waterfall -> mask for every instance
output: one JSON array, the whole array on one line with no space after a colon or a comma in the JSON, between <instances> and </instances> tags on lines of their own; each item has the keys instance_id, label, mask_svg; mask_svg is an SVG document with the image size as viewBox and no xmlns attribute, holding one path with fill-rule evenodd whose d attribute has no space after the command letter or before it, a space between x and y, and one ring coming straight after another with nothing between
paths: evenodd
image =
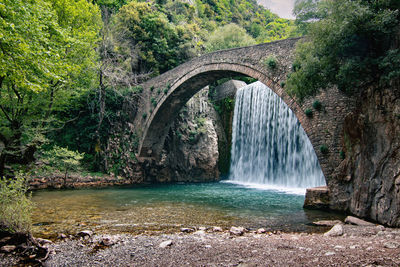
<instances>
[{"instance_id":1,"label":"waterfall","mask_svg":"<svg viewBox=\"0 0 400 267\"><path fill-rule=\"evenodd\" d=\"M230 174L229 180L238 183L263 185L268 188L304 188L324 185L325 181L313 148L306 134L294 114L284 102L269 88L260 81L241 88L237 91L234 111Z\"/></svg>"}]
</instances>

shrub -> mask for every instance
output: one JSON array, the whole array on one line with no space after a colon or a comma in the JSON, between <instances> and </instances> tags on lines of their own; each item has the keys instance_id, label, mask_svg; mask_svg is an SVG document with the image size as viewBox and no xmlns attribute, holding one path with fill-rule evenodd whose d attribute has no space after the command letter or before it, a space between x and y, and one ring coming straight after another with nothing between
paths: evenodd
<instances>
[{"instance_id":1,"label":"shrub","mask_svg":"<svg viewBox=\"0 0 400 267\"><path fill-rule=\"evenodd\" d=\"M313 111L311 109L307 109L305 110L305 114L308 118L312 118L313 116Z\"/></svg>"},{"instance_id":2,"label":"shrub","mask_svg":"<svg viewBox=\"0 0 400 267\"><path fill-rule=\"evenodd\" d=\"M168 93L168 88L165 88L163 91L165 95Z\"/></svg>"},{"instance_id":3,"label":"shrub","mask_svg":"<svg viewBox=\"0 0 400 267\"><path fill-rule=\"evenodd\" d=\"M315 110L320 111L322 109L322 105L320 101L316 100L315 100L312 105Z\"/></svg>"},{"instance_id":4,"label":"shrub","mask_svg":"<svg viewBox=\"0 0 400 267\"><path fill-rule=\"evenodd\" d=\"M277 59L273 56L269 56L265 61L265 65L270 69L272 70L276 69L277 65Z\"/></svg>"},{"instance_id":5,"label":"shrub","mask_svg":"<svg viewBox=\"0 0 400 267\"><path fill-rule=\"evenodd\" d=\"M281 80L280 85L283 89L285 86L285 82L283 81L282 82Z\"/></svg>"},{"instance_id":6,"label":"shrub","mask_svg":"<svg viewBox=\"0 0 400 267\"><path fill-rule=\"evenodd\" d=\"M64 173L64 184L68 176L68 172L73 171L77 171L81 166L80 161L84 158L84 153L80 153L77 151L72 151L67 148L60 147L55 145L52 150L44 152L44 159L48 161L52 167L54 167L60 171Z\"/></svg>"},{"instance_id":7,"label":"shrub","mask_svg":"<svg viewBox=\"0 0 400 267\"><path fill-rule=\"evenodd\" d=\"M147 117L147 113L143 113L142 116L143 119L146 119Z\"/></svg>"},{"instance_id":8,"label":"shrub","mask_svg":"<svg viewBox=\"0 0 400 267\"><path fill-rule=\"evenodd\" d=\"M138 93L142 93L143 91L143 87L139 85L139 86L134 87L133 90L134 92Z\"/></svg>"},{"instance_id":9,"label":"shrub","mask_svg":"<svg viewBox=\"0 0 400 267\"><path fill-rule=\"evenodd\" d=\"M17 174L15 178L11 180L8 180L4 178L0 178L0 228L13 233L18 232L29 232L31 227L31 214L33 206L30 195L27 195L28 188L26 182L26 178L21 174Z\"/></svg>"},{"instance_id":10,"label":"shrub","mask_svg":"<svg viewBox=\"0 0 400 267\"><path fill-rule=\"evenodd\" d=\"M154 107L157 105L157 102L154 97L151 97L151 102Z\"/></svg>"},{"instance_id":11,"label":"shrub","mask_svg":"<svg viewBox=\"0 0 400 267\"><path fill-rule=\"evenodd\" d=\"M161 92L161 89L158 89L157 92L158 96Z\"/></svg>"},{"instance_id":12,"label":"shrub","mask_svg":"<svg viewBox=\"0 0 400 267\"><path fill-rule=\"evenodd\" d=\"M150 89L150 91L153 91L155 87L153 86L151 86Z\"/></svg>"},{"instance_id":13,"label":"shrub","mask_svg":"<svg viewBox=\"0 0 400 267\"><path fill-rule=\"evenodd\" d=\"M321 145L320 148L320 152L323 154L327 154L329 151L328 147L325 145Z\"/></svg>"}]
</instances>

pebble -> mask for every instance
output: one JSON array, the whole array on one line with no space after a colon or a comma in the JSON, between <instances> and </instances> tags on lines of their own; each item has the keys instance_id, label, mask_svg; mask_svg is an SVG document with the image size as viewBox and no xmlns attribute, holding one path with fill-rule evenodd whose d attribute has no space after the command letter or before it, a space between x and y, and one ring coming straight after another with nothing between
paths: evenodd
<instances>
[{"instance_id":1,"label":"pebble","mask_svg":"<svg viewBox=\"0 0 400 267\"><path fill-rule=\"evenodd\" d=\"M161 248L165 248L172 245L173 244L172 240L166 240L168 241L163 241L165 242L160 243L159 247Z\"/></svg>"},{"instance_id":2,"label":"pebble","mask_svg":"<svg viewBox=\"0 0 400 267\"><path fill-rule=\"evenodd\" d=\"M9 253L15 250L16 248L16 246L14 245L4 245L6 246L2 246L0 249L0 251L4 252Z\"/></svg>"},{"instance_id":3,"label":"pebble","mask_svg":"<svg viewBox=\"0 0 400 267\"><path fill-rule=\"evenodd\" d=\"M85 230L80 232L79 231L78 236L84 237L86 236L91 237L93 234L93 232L89 230Z\"/></svg>"},{"instance_id":4,"label":"pebble","mask_svg":"<svg viewBox=\"0 0 400 267\"><path fill-rule=\"evenodd\" d=\"M261 228L257 230L257 234L261 234L266 233L266 230L263 228Z\"/></svg>"},{"instance_id":5,"label":"pebble","mask_svg":"<svg viewBox=\"0 0 400 267\"><path fill-rule=\"evenodd\" d=\"M355 245L353 245L348 248L352 249L356 249L358 247Z\"/></svg>"},{"instance_id":6,"label":"pebble","mask_svg":"<svg viewBox=\"0 0 400 267\"><path fill-rule=\"evenodd\" d=\"M118 241L119 243L119 238L115 236L104 236L102 239L101 244L103 244L105 246L111 246L117 243Z\"/></svg>"},{"instance_id":7,"label":"pebble","mask_svg":"<svg viewBox=\"0 0 400 267\"><path fill-rule=\"evenodd\" d=\"M51 240L40 238L35 238L36 241L42 245L48 244L52 244L53 242Z\"/></svg>"},{"instance_id":8,"label":"pebble","mask_svg":"<svg viewBox=\"0 0 400 267\"><path fill-rule=\"evenodd\" d=\"M201 235L202 236L206 234L207 233L203 230L199 230L197 231L196 231L192 234L197 235Z\"/></svg>"},{"instance_id":9,"label":"pebble","mask_svg":"<svg viewBox=\"0 0 400 267\"><path fill-rule=\"evenodd\" d=\"M333 248L336 249L344 249L345 247L338 245L337 245Z\"/></svg>"},{"instance_id":10,"label":"pebble","mask_svg":"<svg viewBox=\"0 0 400 267\"><path fill-rule=\"evenodd\" d=\"M341 224L337 224L331 228L328 232L324 233L324 236L333 237L339 236L343 235L344 231L343 230L343 226Z\"/></svg>"},{"instance_id":11,"label":"pebble","mask_svg":"<svg viewBox=\"0 0 400 267\"><path fill-rule=\"evenodd\" d=\"M388 243L387 241L384 245L385 248L394 249L399 248L400 246L400 244L396 242L390 241Z\"/></svg>"},{"instance_id":12,"label":"pebble","mask_svg":"<svg viewBox=\"0 0 400 267\"><path fill-rule=\"evenodd\" d=\"M213 232L221 232L224 230L220 227L218 227L214 226L212 229Z\"/></svg>"},{"instance_id":13,"label":"pebble","mask_svg":"<svg viewBox=\"0 0 400 267\"><path fill-rule=\"evenodd\" d=\"M368 222L366 221L353 216L347 216L345 220L345 223L350 224L361 226L375 226L375 224L370 222Z\"/></svg>"},{"instance_id":14,"label":"pebble","mask_svg":"<svg viewBox=\"0 0 400 267\"><path fill-rule=\"evenodd\" d=\"M337 254L334 252L329 251L325 253L325 256L331 256Z\"/></svg>"},{"instance_id":15,"label":"pebble","mask_svg":"<svg viewBox=\"0 0 400 267\"><path fill-rule=\"evenodd\" d=\"M236 227L232 226L229 231L231 233L229 234L240 236L244 234L245 229L242 227Z\"/></svg>"},{"instance_id":16,"label":"pebble","mask_svg":"<svg viewBox=\"0 0 400 267\"><path fill-rule=\"evenodd\" d=\"M180 228L180 231L185 233L189 233L194 231L194 229L190 228Z\"/></svg>"}]
</instances>

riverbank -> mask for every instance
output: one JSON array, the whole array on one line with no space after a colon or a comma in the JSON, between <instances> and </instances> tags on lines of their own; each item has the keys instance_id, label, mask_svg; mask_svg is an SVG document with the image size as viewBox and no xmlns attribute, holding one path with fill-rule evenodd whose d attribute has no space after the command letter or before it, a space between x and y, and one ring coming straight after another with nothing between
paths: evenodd
<instances>
[{"instance_id":1,"label":"riverbank","mask_svg":"<svg viewBox=\"0 0 400 267\"><path fill-rule=\"evenodd\" d=\"M123 185L128 185L133 184L132 180L125 178L113 175L101 174L102 175L89 174L85 175L79 174L70 174L66 179L63 173L56 172L55 173L46 175L41 175L35 176L28 180L28 185L30 190L53 189L59 189L64 188L68 189L89 188L100 188L112 186Z\"/></svg>"},{"instance_id":2,"label":"riverbank","mask_svg":"<svg viewBox=\"0 0 400 267\"><path fill-rule=\"evenodd\" d=\"M152 236L144 235L96 235L64 240L45 245L49 248L50 255L43 265L48 266L243 266L400 266L400 229L386 228L382 226L363 226L343 225L343 234L339 236L329 236L322 234L292 233L267 233L247 232L242 235L234 235L228 231L216 232L211 229L205 230L198 230L194 232ZM0 265L8 266L16 263L16 257L0 255Z\"/></svg>"}]
</instances>

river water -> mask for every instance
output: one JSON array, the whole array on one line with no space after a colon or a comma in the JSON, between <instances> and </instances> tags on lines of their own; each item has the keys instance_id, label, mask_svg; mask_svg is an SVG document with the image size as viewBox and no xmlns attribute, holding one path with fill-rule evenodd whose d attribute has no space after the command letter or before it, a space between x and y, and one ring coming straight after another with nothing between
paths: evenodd
<instances>
[{"instance_id":1,"label":"river water","mask_svg":"<svg viewBox=\"0 0 400 267\"><path fill-rule=\"evenodd\" d=\"M270 231L278 230L285 231L322 231L327 229L310 226L312 220L339 219L340 215L319 211L303 210L305 188L325 184L323 175L310 142L295 116L285 104L268 87L258 82L239 90L236 98L233 128L231 170L229 180L215 183L149 185L95 189L40 191L34 192L33 197L36 206L33 216L33 232L36 236L55 237L60 233L74 234L81 230L89 229L99 233L144 233L151 234L177 232L182 227L206 227L219 226L225 228L240 226L255 229L263 227Z\"/></svg>"},{"instance_id":2,"label":"river water","mask_svg":"<svg viewBox=\"0 0 400 267\"><path fill-rule=\"evenodd\" d=\"M317 231L322 229L310 226L309 223L316 220L341 218L339 215L318 211L308 211L302 209L304 195L293 194L272 190L262 190L225 182L216 183L152 185L125 187L115 187L100 189L63 190L45 190L33 192L33 200L36 205L33 217L33 231L34 235L48 238L55 237L60 233L67 233L74 234L81 230L89 229L99 233L144 233L151 234L176 232L182 227L220 226L226 228L233 226L243 226L252 229L263 227L269 230L298 231Z\"/></svg>"}]
</instances>

